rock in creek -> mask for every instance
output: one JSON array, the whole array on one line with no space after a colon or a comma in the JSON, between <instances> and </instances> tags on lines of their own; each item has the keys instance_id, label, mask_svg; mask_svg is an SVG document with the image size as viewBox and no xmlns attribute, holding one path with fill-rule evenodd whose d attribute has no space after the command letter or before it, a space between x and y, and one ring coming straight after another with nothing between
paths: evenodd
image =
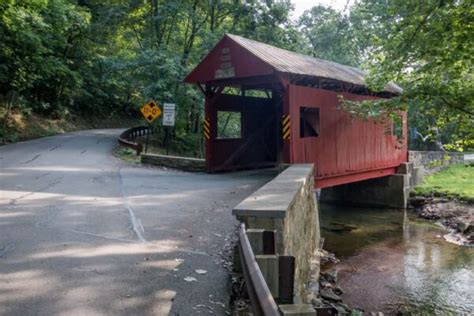
<instances>
[{"instance_id":1,"label":"rock in creek","mask_svg":"<svg viewBox=\"0 0 474 316\"><path fill-rule=\"evenodd\" d=\"M435 220L437 220L441 218L440 211L439 209L430 205L425 205L422 209L420 216L426 219Z\"/></svg>"},{"instance_id":2,"label":"rock in creek","mask_svg":"<svg viewBox=\"0 0 474 316\"><path fill-rule=\"evenodd\" d=\"M321 250L320 265L323 266L332 264L332 265L336 264L340 262L333 253L331 253L325 250Z\"/></svg>"},{"instance_id":3,"label":"rock in creek","mask_svg":"<svg viewBox=\"0 0 474 316\"><path fill-rule=\"evenodd\" d=\"M320 274L322 278L328 281L328 282L335 283L337 282L337 271L334 269L331 270L323 272Z\"/></svg>"},{"instance_id":4,"label":"rock in creek","mask_svg":"<svg viewBox=\"0 0 474 316\"><path fill-rule=\"evenodd\" d=\"M336 222L331 222L330 225L331 226L327 229L334 232L338 232L351 231L356 229L359 228L355 225L348 224Z\"/></svg>"},{"instance_id":5,"label":"rock in creek","mask_svg":"<svg viewBox=\"0 0 474 316\"><path fill-rule=\"evenodd\" d=\"M342 296L344 292L343 291L341 287L337 286L333 289L333 291L334 293L340 296L341 294Z\"/></svg>"},{"instance_id":6,"label":"rock in creek","mask_svg":"<svg viewBox=\"0 0 474 316\"><path fill-rule=\"evenodd\" d=\"M350 315L352 312L348 305L341 303L335 303L330 305L337 311L337 315Z\"/></svg>"},{"instance_id":7,"label":"rock in creek","mask_svg":"<svg viewBox=\"0 0 474 316\"><path fill-rule=\"evenodd\" d=\"M420 196L415 196L410 198L410 204L414 207L416 208L421 207L426 204L430 202L432 199L426 197Z\"/></svg>"},{"instance_id":8,"label":"rock in creek","mask_svg":"<svg viewBox=\"0 0 474 316\"><path fill-rule=\"evenodd\" d=\"M336 294L330 289L321 289L320 294L323 299L329 300L334 302L338 302L342 301L341 297Z\"/></svg>"},{"instance_id":9,"label":"rock in creek","mask_svg":"<svg viewBox=\"0 0 474 316\"><path fill-rule=\"evenodd\" d=\"M337 315L348 315L349 313L346 309L338 304L333 304L332 308L333 307L337 312Z\"/></svg>"},{"instance_id":10,"label":"rock in creek","mask_svg":"<svg viewBox=\"0 0 474 316\"><path fill-rule=\"evenodd\" d=\"M312 299L311 300L311 304L315 307L320 307L324 306L324 304L322 300L318 298L314 298Z\"/></svg>"},{"instance_id":11,"label":"rock in creek","mask_svg":"<svg viewBox=\"0 0 474 316\"><path fill-rule=\"evenodd\" d=\"M354 309L351 312L351 316L363 316L364 312L362 310Z\"/></svg>"},{"instance_id":12,"label":"rock in creek","mask_svg":"<svg viewBox=\"0 0 474 316\"><path fill-rule=\"evenodd\" d=\"M474 230L474 225L469 219L465 218L459 218L457 222L457 230L465 235L468 234Z\"/></svg>"},{"instance_id":13,"label":"rock in creek","mask_svg":"<svg viewBox=\"0 0 474 316\"><path fill-rule=\"evenodd\" d=\"M320 283L321 288L331 288L334 286L331 283L325 280L321 280Z\"/></svg>"}]
</instances>

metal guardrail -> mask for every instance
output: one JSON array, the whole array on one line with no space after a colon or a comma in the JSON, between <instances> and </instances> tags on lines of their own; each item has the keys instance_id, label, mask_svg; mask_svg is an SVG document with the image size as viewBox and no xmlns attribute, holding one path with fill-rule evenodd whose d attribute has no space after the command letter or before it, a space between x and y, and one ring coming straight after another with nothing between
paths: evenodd
<instances>
[{"instance_id":1,"label":"metal guardrail","mask_svg":"<svg viewBox=\"0 0 474 316\"><path fill-rule=\"evenodd\" d=\"M247 289L253 310L255 315L275 316L279 316L280 314L278 307L271 293L257 262L249 240L245 228L245 224L242 223L239 227L239 246L241 263Z\"/></svg>"},{"instance_id":2,"label":"metal guardrail","mask_svg":"<svg viewBox=\"0 0 474 316\"><path fill-rule=\"evenodd\" d=\"M275 249L275 231L271 231L263 229L246 229L245 224L241 223L239 227L239 241L238 245L242 270L247 290L254 315L261 316L282 316L297 315L306 316L327 315L329 316L338 314L331 308L315 308L310 304L294 304L295 260L294 256L277 255Z\"/></svg>"},{"instance_id":3,"label":"metal guardrail","mask_svg":"<svg viewBox=\"0 0 474 316\"><path fill-rule=\"evenodd\" d=\"M140 127L135 127L128 129L121 133L118 139L119 144L126 147L136 150L137 156L140 155L143 150L143 144L135 142L134 140L139 137L146 136L153 134L153 130L151 128L144 126L138 126Z\"/></svg>"}]
</instances>

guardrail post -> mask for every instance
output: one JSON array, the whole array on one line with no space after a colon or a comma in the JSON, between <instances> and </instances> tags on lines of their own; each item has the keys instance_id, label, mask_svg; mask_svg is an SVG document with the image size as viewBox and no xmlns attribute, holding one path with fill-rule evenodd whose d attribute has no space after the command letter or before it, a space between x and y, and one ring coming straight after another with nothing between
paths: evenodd
<instances>
[{"instance_id":1,"label":"guardrail post","mask_svg":"<svg viewBox=\"0 0 474 316\"><path fill-rule=\"evenodd\" d=\"M143 146L140 142L138 145L137 143L136 150L136 155L139 156L140 156L140 155L143 150Z\"/></svg>"},{"instance_id":2,"label":"guardrail post","mask_svg":"<svg viewBox=\"0 0 474 316\"><path fill-rule=\"evenodd\" d=\"M279 296L279 260L277 255L256 255L255 258L261 271L267 285L273 297L278 298Z\"/></svg>"},{"instance_id":3,"label":"guardrail post","mask_svg":"<svg viewBox=\"0 0 474 316\"><path fill-rule=\"evenodd\" d=\"M279 302L285 304L292 304L294 296L294 289L295 267L295 258L292 256L279 256Z\"/></svg>"},{"instance_id":4,"label":"guardrail post","mask_svg":"<svg viewBox=\"0 0 474 316\"><path fill-rule=\"evenodd\" d=\"M239 248L243 271L246 284L253 311L256 316L262 315L267 316L279 316L280 314L278 308L260 267L259 266L257 258L254 254L247 235L243 222L239 227Z\"/></svg>"},{"instance_id":5,"label":"guardrail post","mask_svg":"<svg viewBox=\"0 0 474 316\"><path fill-rule=\"evenodd\" d=\"M247 229L246 232L253 251L255 255L270 255L275 254L275 231L270 231L263 229Z\"/></svg>"}]
</instances>

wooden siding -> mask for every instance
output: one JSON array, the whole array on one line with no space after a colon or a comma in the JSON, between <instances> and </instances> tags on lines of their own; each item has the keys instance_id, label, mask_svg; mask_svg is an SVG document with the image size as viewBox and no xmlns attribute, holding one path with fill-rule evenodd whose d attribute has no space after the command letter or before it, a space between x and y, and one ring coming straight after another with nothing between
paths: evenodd
<instances>
[{"instance_id":1,"label":"wooden siding","mask_svg":"<svg viewBox=\"0 0 474 316\"><path fill-rule=\"evenodd\" d=\"M352 100L362 100L370 97L292 85L289 85L289 113L291 117L291 133L289 155L290 163L315 163L315 169L316 187L323 187L362 180L390 174L395 172L395 167L401 163L407 161L407 143L405 138L402 146L397 145L396 136L388 135L386 125L378 123L350 118L347 112L337 107L338 101L337 95L341 94L346 98ZM300 107L320 107L320 135L316 137L300 138L299 132L300 128ZM404 136L406 134L406 115L404 112L403 117Z\"/></svg>"},{"instance_id":2,"label":"wooden siding","mask_svg":"<svg viewBox=\"0 0 474 316\"><path fill-rule=\"evenodd\" d=\"M272 66L257 58L250 52L230 39L229 37L224 37L205 57L193 71L185 78L185 82L192 83L204 83L216 80L224 81L227 79L246 78L250 77L270 75L274 74L274 70ZM233 69L233 75L229 75L228 77L217 78L215 72L220 69L228 70Z\"/></svg>"}]
</instances>

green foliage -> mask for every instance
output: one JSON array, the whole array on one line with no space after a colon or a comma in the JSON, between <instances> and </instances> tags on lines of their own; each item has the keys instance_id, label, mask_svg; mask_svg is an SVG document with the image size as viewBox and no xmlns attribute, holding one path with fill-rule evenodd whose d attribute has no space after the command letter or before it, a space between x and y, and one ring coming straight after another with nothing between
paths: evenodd
<instances>
[{"instance_id":1,"label":"green foliage","mask_svg":"<svg viewBox=\"0 0 474 316\"><path fill-rule=\"evenodd\" d=\"M367 65L371 72L370 83L373 89L379 89L391 79L401 84L406 91L399 97L345 107L354 115L383 115L395 120L399 110L410 109L408 122L431 141L444 144L445 148L468 149L474 141L472 59L473 53L473 8L469 1L403 1L363 0L354 5L350 11L339 12L325 6L317 6L306 12L296 23L289 19L293 4L288 0L261 1L257 0L236 1L230 0L138 0L134 1L116 0L1 0L0 8L0 97L15 92L19 100L13 107L1 101L3 130L8 128L12 109L28 116L36 112L57 119L70 119L76 115L87 117L121 116L139 117L138 106L151 99L176 103L178 112L174 140L181 143L195 138L195 148L202 145L200 126L203 116L203 97L196 88L183 84L183 79L226 32L237 34L288 49L353 66Z\"/></svg>"},{"instance_id":2,"label":"green foliage","mask_svg":"<svg viewBox=\"0 0 474 316\"><path fill-rule=\"evenodd\" d=\"M414 190L416 194L423 195L445 196L455 198L470 202L474 202L474 165L470 164L454 164L441 171L426 177L423 183Z\"/></svg>"},{"instance_id":3,"label":"green foliage","mask_svg":"<svg viewBox=\"0 0 474 316\"><path fill-rule=\"evenodd\" d=\"M299 20L298 25L302 32L304 38L308 43L311 49L307 52L316 57L341 63L346 65L359 66L363 60L362 55L364 51L364 43L360 41L356 35L356 31L354 25L355 15L348 16L329 7L318 5L305 12Z\"/></svg>"},{"instance_id":4,"label":"green foliage","mask_svg":"<svg viewBox=\"0 0 474 316\"><path fill-rule=\"evenodd\" d=\"M140 162L140 156L136 156L136 151L130 148L125 147L121 146L119 146L115 149L114 154L115 156L123 160L133 164L139 164Z\"/></svg>"},{"instance_id":5,"label":"green foliage","mask_svg":"<svg viewBox=\"0 0 474 316\"><path fill-rule=\"evenodd\" d=\"M299 34L289 18L291 7L289 0L267 1L248 0L243 2L220 0L203 1L195 0L161 0L139 1L111 0L49 0L2 0L0 4L0 37L2 41L0 48L0 95L5 95L11 91L17 91L22 100L24 112L33 111L58 119L69 118L73 115L102 117L117 114L139 117L138 107L152 98L160 103L173 102L177 104L177 124L173 134L174 142L180 142L185 152L189 150L188 140L194 140L194 149L202 140L200 129L203 113L203 98L197 89L182 83L184 77L227 31L292 49L299 49ZM0 107L6 109L5 102Z\"/></svg>"},{"instance_id":6,"label":"green foliage","mask_svg":"<svg viewBox=\"0 0 474 316\"><path fill-rule=\"evenodd\" d=\"M0 67L0 94L5 94L11 91L18 91L31 105L34 109L50 113L61 112L61 105L71 101L75 91L81 84L81 77L78 70L79 64L77 57L84 48L81 44L91 16L84 10L65 1L58 0L50 1L23 1L5 0L0 3L0 36L3 42L0 48L0 59L2 63Z\"/></svg>"},{"instance_id":7,"label":"green foliage","mask_svg":"<svg viewBox=\"0 0 474 316\"><path fill-rule=\"evenodd\" d=\"M242 137L241 124L241 112L219 111L217 114L217 127L218 131L217 134L218 138L226 139L227 138L234 139L238 139Z\"/></svg>"},{"instance_id":8,"label":"green foliage","mask_svg":"<svg viewBox=\"0 0 474 316\"><path fill-rule=\"evenodd\" d=\"M363 0L355 9L366 22L367 29L366 34L371 37L372 46L369 52L368 64L371 75L368 82L374 90L380 90L388 81L394 81L402 85L404 89L403 94L386 102L387 107L396 111L410 108L409 124L417 126L420 132L427 135L433 141L450 144L460 140L474 140L474 92L473 65L474 47L471 42L474 37L474 8L471 1L440 1L436 0L422 1L395 1Z\"/></svg>"},{"instance_id":9,"label":"green foliage","mask_svg":"<svg viewBox=\"0 0 474 316\"><path fill-rule=\"evenodd\" d=\"M453 151L463 152L465 151L469 152L473 150L474 150L474 139L472 140L458 140L451 144L447 144L443 146L446 150Z\"/></svg>"}]
</instances>

